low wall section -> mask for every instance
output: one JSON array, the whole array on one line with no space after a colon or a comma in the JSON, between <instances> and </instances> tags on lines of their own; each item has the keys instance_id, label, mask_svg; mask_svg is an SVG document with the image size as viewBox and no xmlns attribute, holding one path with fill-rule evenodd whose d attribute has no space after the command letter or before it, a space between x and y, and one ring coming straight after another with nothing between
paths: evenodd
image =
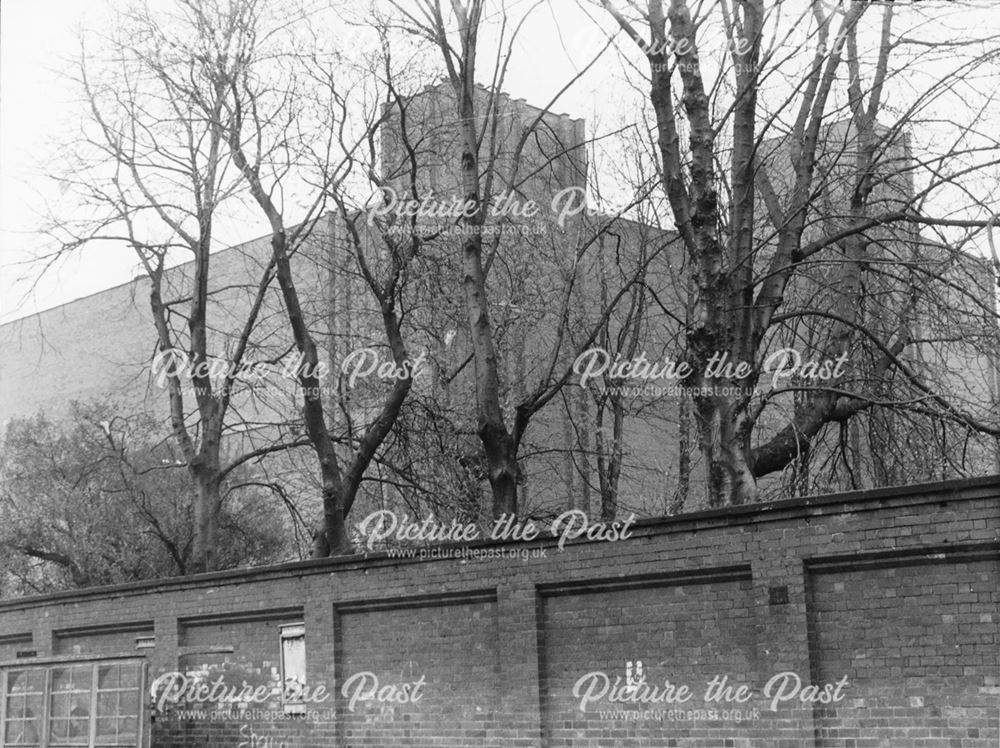
<instances>
[{"instance_id":1,"label":"low wall section","mask_svg":"<svg viewBox=\"0 0 1000 748\"><path fill-rule=\"evenodd\" d=\"M783 502L637 523L626 540L569 543L561 550L548 532L530 542L438 547L434 554L452 557L400 559L382 553L0 602L0 657L7 671L93 657L139 657L147 665L142 732L155 747L346 746L656 746L864 747L901 746L997 747L1000 738L1000 477ZM282 697L280 683L297 668L296 623L304 626L306 705ZM240 703L213 703L197 683L262 687ZM184 698L158 698L185 683L162 678L151 698L151 681L172 671L188 674Z\"/></svg>"}]
</instances>

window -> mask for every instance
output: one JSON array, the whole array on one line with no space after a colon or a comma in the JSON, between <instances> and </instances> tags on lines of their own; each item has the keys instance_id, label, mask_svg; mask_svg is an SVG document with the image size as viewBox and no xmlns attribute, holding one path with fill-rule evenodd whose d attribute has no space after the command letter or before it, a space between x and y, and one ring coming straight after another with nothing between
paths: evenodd
<instances>
[{"instance_id":1,"label":"window","mask_svg":"<svg viewBox=\"0 0 1000 748\"><path fill-rule=\"evenodd\" d=\"M51 692L49 702L49 743L53 746L85 745L89 744L92 707L93 666L88 665L53 668L50 672L51 680Z\"/></svg>"},{"instance_id":2,"label":"window","mask_svg":"<svg viewBox=\"0 0 1000 748\"><path fill-rule=\"evenodd\" d=\"M36 746L40 745L42 707L44 698L44 671L40 669L10 670L6 675L6 685L4 691L4 717L2 742L4 746Z\"/></svg>"},{"instance_id":3,"label":"window","mask_svg":"<svg viewBox=\"0 0 1000 748\"><path fill-rule=\"evenodd\" d=\"M133 664L130 668L119 665L105 665L97 667L96 714L96 745L101 746L112 746L135 745L139 730L141 703L141 670Z\"/></svg>"},{"instance_id":4,"label":"window","mask_svg":"<svg viewBox=\"0 0 1000 748\"><path fill-rule=\"evenodd\" d=\"M2 727L0 734L0 748L61 748L73 746L88 748L136 748L140 744L142 708L142 660L67 663L10 669L0 672Z\"/></svg>"},{"instance_id":5,"label":"window","mask_svg":"<svg viewBox=\"0 0 1000 748\"><path fill-rule=\"evenodd\" d=\"M305 632L304 623L285 625L280 627L281 661L281 671L284 711L290 714L298 714L305 713L305 706L300 700L301 689L306 685Z\"/></svg>"}]
</instances>

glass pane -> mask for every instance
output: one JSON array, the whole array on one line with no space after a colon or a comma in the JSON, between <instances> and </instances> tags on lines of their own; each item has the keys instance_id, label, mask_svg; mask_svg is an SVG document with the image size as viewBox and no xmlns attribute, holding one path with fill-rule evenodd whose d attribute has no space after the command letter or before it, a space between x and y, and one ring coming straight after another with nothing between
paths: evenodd
<instances>
[{"instance_id":1,"label":"glass pane","mask_svg":"<svg viewBox=\"0 0 1000 748\"><path fill-rule=\"evenodd\" d=\"M88 718L90 714L91 704L90 691L83 693L75 693L72 699L72 706L70 710L69 716L76 718Z\"/></svg>"},{"instance_id":2,"label":"glass pane","mask_svg":"<svg viewBox=\"0 0 1000 748\"><path fill-rule=\"evenodd\" d=\"M35 695L30 695L23 698L24 710L24 716L28 718L38 719L42 713L43 694L40 693Z\"/></svg>"},{"instance_id":3,"label":"glass pane","mask_svg":"<svg viewBox=\"0 0 1000 748\"><path fill-rule=\"evenodd\" d=\"M11 719L22 719L25 715L26 698L23 696L12 696L8 698L7 707L7 717Z\"/></svg>"},{"instance_id":4,"label":"glass pane","mask_svg":"<svg viewBox=\"0 0 1000 748\"><path fill-rule=\"evenodd\" d=\"M98 738L115 738L117 733L117 720L113 718L100 718L97 722L97 734Z\"/></svg>"},{"instance_id":5,"label":"glass pane","mask_svg":"<svg viewBox=\"0 0 1000 748\"><path fill-rule=\"evenodd\" d=\"M51 708L50 715L55 718L68 717L70 712L70 695L63 693L58 694L53 694L51 698Z\"/></svg>"},{"instance_id":6,"label":"glass pane","mask_svg":"<svg viewBox=\"0 0 1000 748\"><path fill-rule=\"evenodd\" d=\"M23 692L27 685L27 675L26 671L12 671L14 670L8 672L8 692L14 694Z\"/></svg>"},{"instance_id":7,"label":"glass pane","mask_svg":"<svg viewBox=\"0 0 1000 748\"><path fill-rule=\"evenodd\" d=\"M81 743L85 744L89 743L90 724L89 719L74 719L70 721L70 735L72 743Z\"/></svg>"},{"instance_id":8,"label":"glass pane","mask_svg":"<svg viewBox=\"0 0 1000 748\"><path fill-rule=\"evenodd\" d=\"M121 716L133 716L139 714L139 695L137 690L134 691L120 692L118 702L118 714Z\"/></svg>"},{"instance_id":9,"label":"glass pane","mask_svg":"<svg viewBox=\"0 0 1000 748\"><path fill-rule=\"evenodd\" d=\"M138 721L137 717L128 717L119 720L118 730L121 735L126 735L133 736L133 741L138 727Z\"/></svg>"},{"instance_id":10,"label":"glass pane","mask_svg":"<svg viewBox=\"0 0 1000 748\"><path fill-rule=\"evenodd\" d=\"M40 694L44 693L46 675L46 671L41 668L27 670L28 682L28 691Z\"/></svg>"},{"instance_id":11,"label":"glass pane","mask_svg":"<svg viewBox=\"0 0 1000 748\"><path fill-rule=\"evenodd\" d=\"M53 740L65 740L68 736L68 720L62 719L50 719L50 727L49 725L50 735Z\"/></svg>"},{"instance_id":12,"label":"glass pane","mask_svg":"<svg viewBox=\"0 0 1000 748\"><path fill-rule=\"evenodd\" d=\"M291 679L304 685L306 672L305 653L305 643L304 636L292 638L282 638L282 644L283 670L286 683Z\"/></svg>"},{"instance_id":13,"label":"glass pane","mask_svg":"<svg viewBox=\"0 0 1000 748\"><path fill-rule=\"evenodd\" d=\"M70 679L68 670L65 668L53 668L52 673L52 690L55 691L68 690L70 687Z\"/></svg>"},{"instance_id":14,"label":"glass pane","mask_svg":"<svg viewBox=\"0 0 1000 748\"><path fill-rule=\"evenodd\" d=\"M125 664L118 666L120 673L120 688L138 688L140 680L141 664L136 663L134 664Z\"/></svg>"},{"instance_id":15,"label":"glass pane","mask_svg":"<svg viewBox=\"0 0 1000 748\"><path fill-rule=\"evenodd\" d=\"M119 681L119 666L115 665L107 665L98 668L98 689L103 690L117 688Z\"/></svg>"},{"instance_id":16,"label":"glass pane","mask_svg":"<svg viewBox=\"0 0 1000 748\"><path fill-rule=\"evenodd\" d=\"M100 693L98 697L98 716L108 715L113 716L117 714L118 696L117 692L111 692L109 693Z\"/></svg>"},{"instance_id":17,"label":"glass pane","mask_svg":"<svg viewBox=\"0 0 1000 748\"><path fill-rule=\"evenodd\" d=\"M4 743L10 745L17 745L23 743L23 724L19 721L8 720L5 726L4 733Z\"/></svg>"}]
</instances>

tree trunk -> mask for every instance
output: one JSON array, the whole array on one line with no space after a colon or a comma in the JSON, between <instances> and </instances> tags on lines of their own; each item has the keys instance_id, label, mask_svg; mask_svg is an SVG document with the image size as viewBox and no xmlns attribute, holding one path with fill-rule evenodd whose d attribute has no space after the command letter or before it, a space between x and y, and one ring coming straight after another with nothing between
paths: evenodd
<instances>
[{"instance_id":1,"label":"tree trunk","mask_svg":"<svg viewBox=\"0 0 1000 748\"><path fill-rule=\"evenodd\" d=\"M690 489L691 461L691 428L690 419L691 404L687 394L682 394L679 399L678 406L678 477L676 491L668 509L669 514L678 514L683 510L688 500Z\"/></svg>"},{"instance_id":2,"label":"tree trunk","mask_svg":"<svg viewBox=\"0 0 1000 748\"><path fill-rule=\"evenodd\" d=\"M276 212L270 212L273 229L271 242L276 272L296 346L300 356L300 365L296 374L303 392L302 411L308 437L317 456L321 475L323 507L323 528L318 532L314 547L318 555L337 555L351 552L345 526L346 508L344 487L335 447L327 426L321 392L321 382L319 376L319 357L315 342L306 322L292 274L286 243L287 239Z\"/></svg>"},{"instance_id":3,"label":"tree trunk","mask_svg":"<svg viewBox=\"0 0 1000 748\"><path fill-rule=\"evenodd\" d=\"M612 416L610 449L606 449L603 437L602 417L599 418L596 434L601 495L601 518L603 522L613 522L617 514L619 481L624 448L623 442L624 406L615 396L610 396L609 399Z\"/></svg>"},{"instance_id":4,"label":"tree trunk","mask_svg":"<svg viewBox=\"0 0 1000 748\"><path fill-rule=\"evenodd\" d=\"M320 558L329 556L349 554L353 549L346 532L346 517L343 507L343 503L335 491L327 485L324 476L324 486L322 491L323 507L323 525L317 533L314 542L313 556Z\"/></svg>"},{"instance_id":5,"label":"tree trunk","mask_svg":"<svg viewBox=\"0 0 1000 748\"><path fill-rule=\"evenodd\" d=\"M708 474L708 502L710 507L720 507L729 504L740 504L755 501L758 495L756 481L749 462L749 424L744 413L736 412L729 398L711 395L695 398L695 411L697 416L701 451L706 459ZM735 386L734 382L724 381L721 386Z\"/></svg>"},{"instance_id":6,"label":"tree trunk","mask_svg":"<svg viewBox=\"0 0 1000 748\"><path fill-rule=\"evenodd\" d=\"M477 209L462 220L471 229L463 242L463 287L474 354L474 371L477 403L478 431L485 452L493 498L492 513L495 518L518 512L518 482L517 445L505 424L501 407L498 363L489 311L482 257L482 229L486 209L481 196L474 96L474 58L457 83L456 90L462 135L461 175L465 201Z\"/></svg>"},{"instance_id":7,"label":"tree trunk","mask_svg":"<svg viewBox=\"0 0 1000 748\"><path fill-rule=\"evenodd\" d=\"M190 560L187 566L189 573L197 573L213 571L218 568L218 557L217 552L219 525L219 517L221 508L220 471L217 456L213 464L210 456L201 455L198 460L189 469L196 486L196 493L194 509L194 534Z\"/></svg>"},{"instance_id":8,"label":"tree trunk","mask_svg":"<svg viewBox=\"0 0 1000 748\"><path fill-rule=\"evenodd\" d=\"M484 423L481 415L479 432L487 460L488 476L493 495L492 512L494 519L506 515L516 515L518 508L517 480L518 474L516 451L513 440L502 425L498 428L492 423Z\"/></svg>"}]
</instances>

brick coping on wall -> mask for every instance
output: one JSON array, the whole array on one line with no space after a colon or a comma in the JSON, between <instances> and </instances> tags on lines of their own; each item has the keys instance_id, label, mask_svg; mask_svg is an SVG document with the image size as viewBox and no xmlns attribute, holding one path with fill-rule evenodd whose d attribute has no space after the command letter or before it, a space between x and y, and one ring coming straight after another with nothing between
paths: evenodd
<instances>
[{"instance_id":1,"label":"brick coping on wall","mask_svg":"<svg viewBox=\"0 0 1000 748\"><path fill-rule=\"evenodd\" d=\"M997 495L1000 514L1000 474L981 477L863 490L704 510L679 515L640 519L632 525L634 541L650 536L699 531L720 527L745 526L768 522L840 514L846 514L940 503L977 500L990 495ZM344 556L299 561L267 566L239 568L184 576L117 584L0 600L0 612L117 595L141 594L179 588L192 588L293 576L302 576L335 572L341 569L373 568L423 563L437 563L436 559L390 556L385 550ZM430 547L450 548L463 547L476 548L512 546L527 548L556 546L558 540L546 533L531 541L513 541L481 539L465 543L440 543ZM566 545L598 543L602 541L576 540Z\"/></svg>"}]
</instances>

